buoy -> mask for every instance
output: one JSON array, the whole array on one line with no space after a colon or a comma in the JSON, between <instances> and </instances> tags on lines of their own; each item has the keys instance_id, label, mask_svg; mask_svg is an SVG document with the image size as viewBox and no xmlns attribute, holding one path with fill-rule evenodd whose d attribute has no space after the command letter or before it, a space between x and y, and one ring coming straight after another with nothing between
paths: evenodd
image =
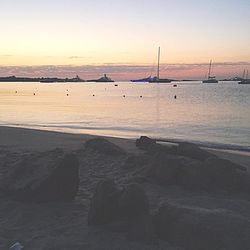
<instances>
[{"instance_id":1,"label":"buoy","mask_svg":"<svg viewBox=\"0 0 250 250\"><path fill-rule=\"evenodd\" d=\"M174 84L173 87L177 87L177 84Z\"/></svg>"},{"instance_id":2,"label":"buoy","mask_svg":"<svg viewBox=\"0 0 250 250\"><path fill-rule=\"evenodd\" d=\"M93 96L95 96L94 93Z\"/></svg>"},{"instance_id":3,"label":"buoy","mask_svg":"<svg viewBox=\"0 0 250 250\"><path fill-rule=\"evenodd\" d=\"M125 98L125 95L122 96Z\"/></svg>"},{"instance_id":4,"label":"buoy","mask_svg":"<svg viewBox=\"0 0 250 250\"><path fill-rule=\"evenodd\" d=\"M142 98L142 95L139 97Z\"/></svg>"},{"instance_id":5,"label":"buoy","mask_svg":"<svg viewBox=\"0 0 250 250\"><path fill-rule=\"evenodd\" d=\"M69 94L66 95L69 96Z\"/></svg>"},{"instance_id":6,"label":"buoy","mask_svg":"<svg viewBox=\"0 0 250 250\"><path fill-rule=\"evenodd\" d=\"M36 95L34 92L33 95Z\"/></svg>"},{"instance_id":7,"label":"buoy","mask_svg":"<svg viewBox=\"0 0 250 250\"><path fill-rule=\"evenodd\" d=\"M177 96L175 94L174 99L177 99Z\"/></svg>"}]
</instances>

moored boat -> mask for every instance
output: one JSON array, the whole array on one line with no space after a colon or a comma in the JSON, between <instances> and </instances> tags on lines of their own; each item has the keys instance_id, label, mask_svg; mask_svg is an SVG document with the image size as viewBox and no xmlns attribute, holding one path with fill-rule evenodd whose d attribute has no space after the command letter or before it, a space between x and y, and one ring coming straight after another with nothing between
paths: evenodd
<instances>
[{"instance_id":1,"label":"moored boat","mask_svg":"<svg viewBox=\"0 0 250 250\"><path fill-rule=\"evenodd\" d=\"M211 76L211 70L212 64L212 60L210 60L209 68L208 75L208 79L201 81L204 83L218 83L218 81L215 76Z\"/></svg>"},{"instance_id":2,"label":"moored boat","mask_svg":"<svg viewBox=\"0 0 250 250\"><path fill-rule=\"evenodd\" d=\"M114 82L114 80L113 80L105 74L104 75L104 76L98 79L88 80L86 81L89 82Z\"/></svg>"},{"instance_id":3,"label":"moored boat","mask_svg":"<svg viewBox=\"0 0 250 250\"><path fill-rule=\"evenodd\" d=\"M169 83L173 80L165 78L164 80L164 78L160 78L160 46L158 49L158 61L157 72L157 76L153 77L150 76L146 78L135 80L129 80L132 82L141 82L158 83Z\"/></svg>"}]
</instances>

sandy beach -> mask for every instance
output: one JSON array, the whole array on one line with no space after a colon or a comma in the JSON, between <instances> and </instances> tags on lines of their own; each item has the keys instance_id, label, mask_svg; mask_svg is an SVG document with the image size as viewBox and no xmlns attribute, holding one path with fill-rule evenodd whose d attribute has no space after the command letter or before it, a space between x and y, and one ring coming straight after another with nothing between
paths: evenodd
<instances>
[{"instance_id":1,"label":"sandy beach","mask_svg":"<svg viewBox=\"0 0 250 250\"><path fill-rule=\"evenodd\" d=\"M0 127L0 180L3 180L14 162L19 160L26 155L35 152L42 152L60 148L67 152L76 152L79 159L80 183L78 194L73 202L67 203L53 202L37 204L33 203L25 203L14 201L5 196L1 196L0 215L0 249L7 249L18 240L27 249L45 250L54 249L148 249L186 249L182 246L178 246L160 239L151 244L135 240L128 240L127 235L115 230L108 230L102 226L88 226L88 213L90 205L90 201L96 186L99 181L106 178L111 178L121 187L133 182L139 182L149 199L150 213L154 214L163 203L168 202L182 206L192 207L193 206L208 210L224 210L236 217L240 217L245 223L250 223L250 194L234 194L222 191L217 192L191 191L176 185L161 186L150 182L141 181L128 169L122 167L127 156L105 158L97 154L87 155L82 153L85 141L97 137L92 135L78 134L70 134L55 132L8 127ZM209 149L220 158L228 159L246 168L249 173L250 161L249 152L228 152ZM135 140L108 137L108 140L126 151L128 155L142 153L135 145ZM236 231L234 237L238 237ZM242 247L237 249L246 249Z\"/></svg>"}]
</instances>

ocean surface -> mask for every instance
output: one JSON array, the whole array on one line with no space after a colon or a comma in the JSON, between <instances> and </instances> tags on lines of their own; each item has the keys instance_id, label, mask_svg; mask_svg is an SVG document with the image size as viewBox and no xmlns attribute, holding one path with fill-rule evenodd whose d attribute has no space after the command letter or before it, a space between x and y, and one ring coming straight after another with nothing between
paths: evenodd
<instances>
[{"instance_id":1,"label":"ocean surface","mask_svg":"<svg viewBox=\"0 0 250 250\"><path fill-rule=\"evenodd\" d=\"M215 147L250 151L250 85L239 85L235 82L221 82L217 84L204 84L200 82L179 82L163 84L133 83L124 82L108 83L57 83L53 84L35 83L2 83L0 85L0 125L13 126L76 133L83 133L130 138L136 138L143 135L174 141L187 140ZM177 83L177 87L172 86Z\"/></svg>"}]
</instances>

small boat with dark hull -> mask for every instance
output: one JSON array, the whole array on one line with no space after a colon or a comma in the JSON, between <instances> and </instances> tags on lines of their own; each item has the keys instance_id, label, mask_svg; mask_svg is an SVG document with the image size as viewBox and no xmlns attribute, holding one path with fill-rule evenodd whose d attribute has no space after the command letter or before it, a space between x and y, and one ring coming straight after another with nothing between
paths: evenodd
<instances>
[{"instance_id":1,"label":"small boat with dark hull","mask_svg":"<svg viewBox=\"0 0 250 250\"><path fill-rule=\"evenodd\" d=\"M238 82L238 84L250 84L250 79L243 79L242 81Z\"/></svg>"},{"instance_id":2,"label":"small boat with dark hull","mask_svg":"<svg viewBox=\"0 0 250 250\"><path fill-rule=\"evenodd\" d=\"M114 80L112 80L109 76L108 78L106 74L104 74L104 76L98 79L88 80L86 81L89 82L114 82Z\"/></svg>"},{"instance_id":3,"label":"small boat with dark hull","mask_svg":"<svg viewBox=\"0 0 250 250\"><path fill-rule=\"evenodd\" d=\"M215 76L211 76L211 72L212 60L210 60L209 68L208 75L208 79L201 81L204 83L218 83L218 81Z\"/></svg>"},{"instance_id":4,"label":"small boat with dark hull","mask_svg":"<svg viewBox=\"0 0 250 250\"><path fill-rule=\"evenodd\" d=\"M132 82L149 82L153 79L150 75L149 77L135 80L129 80Z\"/></svg>"},{"instance_id":5,"label":"small boat with dark hull","mask_svg":"<svg viewBox=\"0 0 250 250\"><path fill-rule=\"evenodd\" d=\"M240 84L250 84L250 79L248 79L248 69L245 76L245 71L244 69L242 80L237 83Z\"/></svg>"}]
</instances>

